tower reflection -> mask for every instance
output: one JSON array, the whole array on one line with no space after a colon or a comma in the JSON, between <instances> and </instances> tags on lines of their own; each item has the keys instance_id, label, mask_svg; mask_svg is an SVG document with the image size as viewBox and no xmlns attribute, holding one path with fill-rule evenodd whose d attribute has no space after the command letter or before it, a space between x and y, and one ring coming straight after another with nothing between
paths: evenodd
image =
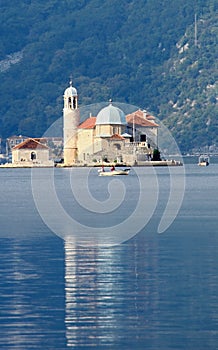
<instances>
[{"instance_id":1,"label":"tower reflection","mask_svg":"<svg viewBox=\"0 0 218 350\"><path fill-rule=\"evenodd\" d=\"M65 240L65 298L66 308L65 321L67 346L72 347L85 347L90 348L94 346L102 346L106 345L113 348L119 344L123 346L130 344L133 340L133 333L135 338L137 338L137 333L140 337L141 332L149 326L146 323L146 315L158 307L158 294L157 283L154 279L157 261L156 257L149 262L146 258L146 254L152 249L147 244L140 246L133 241L127 244L104 249L100 248L80 247L75 245L75 242L71 240ZM142 265L138 266L138 261L142 261ZM143 277L143 283L139 280Z\"/></svg>"},{"instance_id":2,"label":"tower reflection","mask_svg":"<svg viewBox=\"0 0 218 350\"><path fill-rule=\"evenodd\" d=\"M66 314L65 318L67 345L72 346L82 345L91 346L104 343L108 344L113 343L114 331L117 327L119 322L119 312L120 294L122 294L119 268L121 265L119 261L119 254L115 254L113 248L107 249L80 247L76 246L73 241L65 241L65 285L66 307Z\"/></svg>"}]
</instances>

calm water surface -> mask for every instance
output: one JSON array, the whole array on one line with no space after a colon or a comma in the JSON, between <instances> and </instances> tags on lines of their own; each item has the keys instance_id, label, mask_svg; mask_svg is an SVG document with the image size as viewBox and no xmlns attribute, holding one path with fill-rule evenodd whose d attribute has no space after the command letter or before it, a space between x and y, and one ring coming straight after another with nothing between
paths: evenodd
<instances>
[{"instance_id":1,"label":"calm water surface","mask_svg":"<svg viewBox=\"0 0 218 350\"><path fill-rule=\"evenodd\" d=\"M169 186L168 172L166 168L157 170L160 187L160 200L153 216L144 229L131 239L118 246L106 248L82 246L78 246L70 239L65 241L51 232L42 221L35 207L31 191L31 178L29 169L1 169L0 174L1 218L0 252L0 348L4 350L9 349L29 350L60 349L96 349L207 350L218 350L218 204L218 164L212 164L206 168L201 168L194 164L186 164L186 188L184 200L178 216L164 234L157 234L157 228L166 200L165 195ZM66 171L56 168L55 179L59 195L64 194L66 210L71 211L72 193L66 191ZM96 198L101 198L103 182L99 185L93 186L99 179L94 174L90 174L92 189ZM131 191L125 208L127 215L137 200ZM134 181L134 173L123 180L127 186ZM85 215L82 208L75 213L81 216ZM92 220L92 214L82 220Z\"/></svg>"}]
</instances>

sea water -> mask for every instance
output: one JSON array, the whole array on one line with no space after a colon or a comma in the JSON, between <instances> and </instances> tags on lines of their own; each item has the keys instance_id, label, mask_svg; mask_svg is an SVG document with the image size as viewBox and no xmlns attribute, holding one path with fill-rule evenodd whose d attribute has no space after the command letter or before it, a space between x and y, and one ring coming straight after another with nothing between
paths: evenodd
<instances>
[{"instance_id":1,"label":"sea water","mask_svg":"<svg viewBox=\"0 0 218 350\"><path fill-rule=\"evenodd\" d=\"M158 200L155 207L145 225L137 234L126 240L123 231L123 243L105 246L87 243L83 245L71 234L68 238L53 232L46 224L46 217L39 214L32 192L31 169L0 169L0 193L1 197L0 228L0 348L4 350L9 349L30 350L81 349L116 349L193 350L218 349L218 200L218 164L212 164L208 167L202 168L195 163L186 165L178 170L178 179L185 174L184 198L177 214L173 210L181 199L174 195L171 212L175 217L163 233L158 233L158 227L169 199L169 191L172 184L167 168L155 169L155 174L158 184ZM145 205L149 208L147 202L157 188L150 180L148 169L131 169L130 175L118 180L126 189L125 200L108 214L99 214L83 208L86 197L80 187L80 198L73 194L70 184L72 178L76 185L84 176L84 169L54 169L54 183L58 199L65 211L82 225L104 229L104 224L113 227L130 216L139 200L139 192L144 190L143 197L148 193ZM97 177L97 169L92 169L88 175L89 191L96 201L101 201L105 195L109 199L108 187L112 179ZM142 175L146 186L136 191ZM49 204L48 213L55 209L55 205ZM49 189L44 191L45 201L49 194ZM133 220L141 220L140 213ZM59 217L59 213L53 212L54 216Z\"/></svg>"}]
</instances>

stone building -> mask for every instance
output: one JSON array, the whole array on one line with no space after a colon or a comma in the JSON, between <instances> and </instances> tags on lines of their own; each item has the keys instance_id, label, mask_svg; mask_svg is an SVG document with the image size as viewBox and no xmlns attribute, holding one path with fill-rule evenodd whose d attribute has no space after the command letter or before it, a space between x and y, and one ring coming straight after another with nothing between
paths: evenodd
<instances>
[{"instance_id":1,"label":"stone building","mask_svg":"<svg viewBox=\"0 0 218 350\"><path fill-rule=\"evenodd\" d=\"M91 115L87 119L80 123L80 113L78 105L78 99L77 90L73 87L71 82L69 87L65 90L64 97L63 124L64 128L63 132L64 138L64 166L83 165L91 165L96 162L101 162L103 161L112 163L116 162L121 163L125 163L131 165L148 160L152 153L152 149L157 146L158 126L153 117L144 111L138 110L131 114L127 115L110 101L109 104L98 112L96 117Z\"/></svg>"},{"instance_id":2,"label":"stone building","mask_svg":"<svg viewBox=\"0 0 218 350\"><path fill-rule=\"evenodd\" d=\"M15 166L20 167L49 166L53 166L54 162L49 159L49 148L44 144L39 142L35 139L33 139L29 138L12 148L12 165Z\"/></svg>"}]
</instances>

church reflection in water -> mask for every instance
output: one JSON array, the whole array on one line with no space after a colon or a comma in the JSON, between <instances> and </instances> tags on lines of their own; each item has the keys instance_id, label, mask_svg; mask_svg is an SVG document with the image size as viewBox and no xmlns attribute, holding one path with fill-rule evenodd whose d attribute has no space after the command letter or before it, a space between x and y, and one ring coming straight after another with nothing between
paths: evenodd
<instances>
[{"instance_id":1,"label":"church reflection in water","mask_svg":"<svg viewBox=\"0 0 218 350\"><path fill-rule=\"evenodd\" d=\"M116 282L117 286L114 290L114 263L115 265L113 253L110 249L104 250L92 249L75 246L74 242L70 241L65 241L65 286L66 308L66 315L65 317L67 346L84 345L93 345L99 342L113 342L113 329L116 328L117 318L115 315L115 298L117 298L117 289L120 285L118 276L116 276Z\"/></svg>"},{"instance_id":2,"label":"church reflection in water","mask_svg":"<svg viewBox=\"0 0 218 350\"><path fill-rule=\"evenodd\" d=\"M128 329L135 332L134 337L146 326L144 320L148 303L148 296L152 293L151 288L155 288L150 283L156 264L155 261L149 263L149 269L145 266L138 272L137 261L139 253L144 256L146 247L139 247L132 243L104 249L99 248L79 247L71 240L65 240L65 247L65 322L67 346L71 347L80 346L90 347L100 345L114 346L119 343L131 342L131 331L128 335ZM140 292L140 285L138 285L138 273L143 273L143 278L148 279L148 284L144 283ZM141 252L137 251L141 248Z\"/></svg>"}]
</instances>

